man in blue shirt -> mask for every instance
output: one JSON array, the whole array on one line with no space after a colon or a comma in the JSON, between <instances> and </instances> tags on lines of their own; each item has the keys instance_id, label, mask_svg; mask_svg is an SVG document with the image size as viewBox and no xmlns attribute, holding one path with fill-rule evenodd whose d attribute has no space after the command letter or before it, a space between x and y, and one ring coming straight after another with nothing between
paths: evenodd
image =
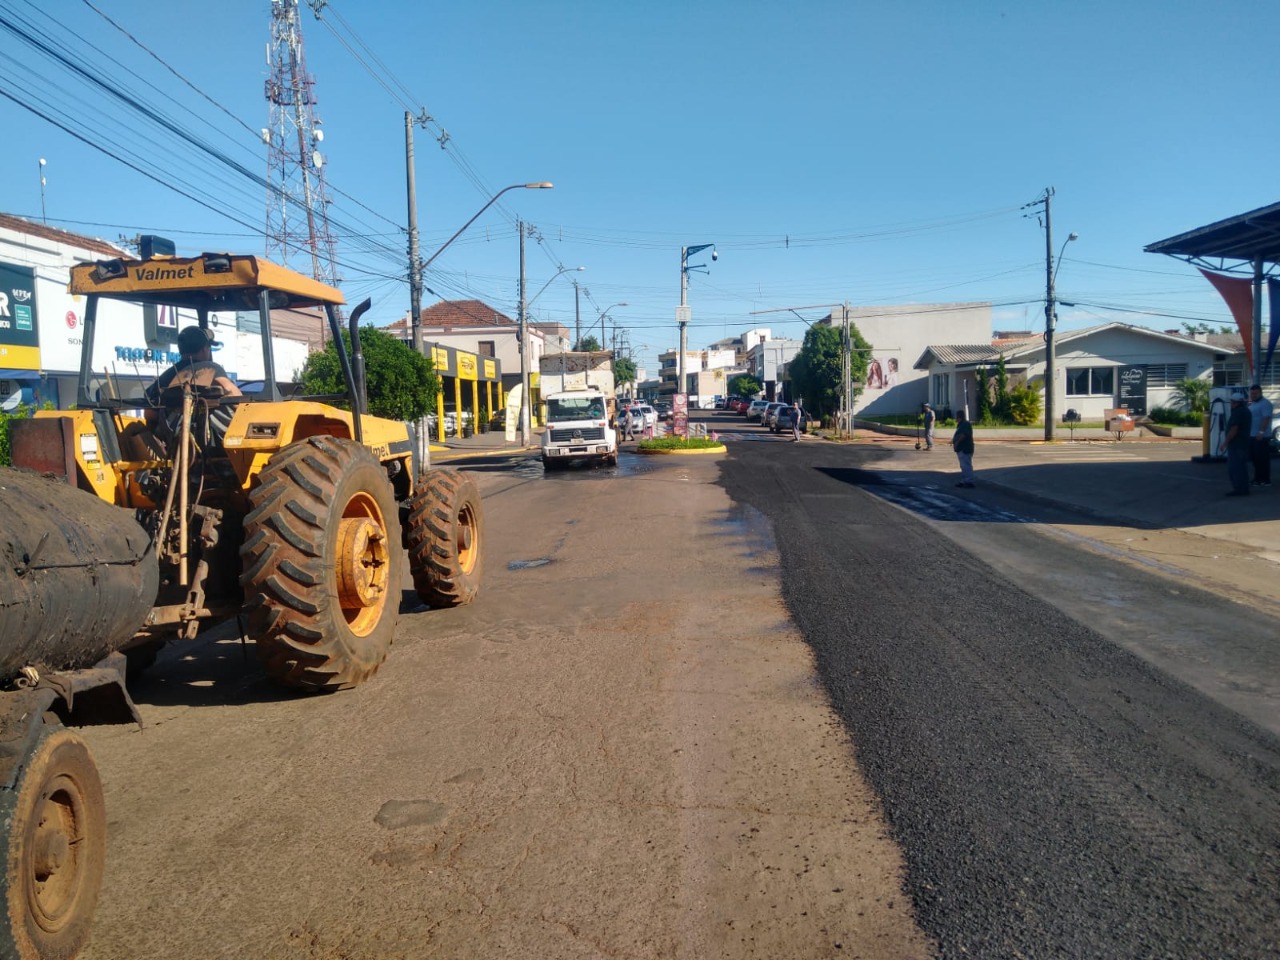
<instances>
[{"instance_id":1,"label":"man in blue shirt","mask_svg":"<svg viewBox=\"0 0 1280 960\"><path fill-rule=\"evenodd\" d=\"M1261 384L1253 384L1250 389L1250 397L1249 410L1251 418L1250 435L1250 453L1254 468L1253 486L1264 487L1270 486L1271 476L1271 460L1270 437L1273 421L1273 406L1271 401L1262 395Z\"/></svg>"}]
</instances>

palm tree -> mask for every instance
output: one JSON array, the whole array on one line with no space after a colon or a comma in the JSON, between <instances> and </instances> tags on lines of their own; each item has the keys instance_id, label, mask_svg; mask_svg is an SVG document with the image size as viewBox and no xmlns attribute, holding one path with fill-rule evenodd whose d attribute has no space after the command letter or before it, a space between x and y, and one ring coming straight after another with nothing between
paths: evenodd
<instances>
[{"instance_id":1,"label":"palm tree","mask_svg":"<svg viewBox=\"0 0 1280 960\"><path fill-rule=\"evenodd\" d=\"M1192 413L1203 414L1208 412L1210 392L1210 385L1209 381L1197 379L1184 379L1176 385L1172 397L1174 401Z\"/></svg>"}]
</instances>

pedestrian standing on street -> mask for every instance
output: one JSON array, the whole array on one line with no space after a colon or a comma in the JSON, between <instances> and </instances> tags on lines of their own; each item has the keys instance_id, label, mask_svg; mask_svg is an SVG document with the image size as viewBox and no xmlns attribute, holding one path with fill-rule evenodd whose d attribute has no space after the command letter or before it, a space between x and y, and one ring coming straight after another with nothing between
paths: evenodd
<instances>
[{"instance_id":1,"label":"pedestrian standing on street","mask_svg":"<svg viewBox=\"0 0 1280 960\"><path fill-rule=\"evenodd\" d=\"M923 418L924 430L925 450L930 452L933 448L934 442L934 431L936 420L936 414L929 403L927 402L923 404Z\"/></svg>"},{"instance_id":2,"label":"pedestrian standing on street","mask_svg":"<svg viewBox=\"0 0 1280 960\"><path fill-rule=\"evenodd\" d=\"M1273 403L1263 396L1261 386L1255 383L1250 389L1249 411L1251 416L1250 439L1250 453L1254 468L1254 476L1253 485L1259 487L1270 487L1271 462L1270 437L1273 421Z\"/></svg>"},{"instance_id":3,"label":"pedestrian standing on street","mask_svg":"<svg viewBox=\"0 0 1280 960\"><path fill-rule=\"evenodd\" d=\"M1240 389L1234 389L1230 395L1230 413L1226 426L1225 436L1219 448L1219 454L1226 452L1228 475L1232 489L1227 492L1227 496L1241 496L1249 494L1248 463L1250 447L1250 437L1249 433L1252 420L1249 410L1245 403L1245 393Z\"/></svg>"},{"instance_id":4,"label":"pedestrian standing on street","mask_svg":"<svg viewBox=\"0 0 1280 960\"><path fill-rule=\"evenodd\" d=\"M962 488L975 488L972 458L974 451L974 439L972 427L966 411L962 409L957 416L957 424L953 434L951 443L958 459L962 479L955 486Z\"/></svg>"},{"instance_id":5,"label":"pedestrian standing on street","mask_svg":"<svg viewBox=\"0 0 1280 960\"><path fill-rule=\"evenodd\" d=\"M624 408L622 419L622 429L623 439L629 441L634 439L634 425L632 412L630 407Z\"/></svg>"},{"instance_id":6,"label":"pedestrian standing on street","mask_svg":"<svg viewBox=\"0 0 1280 960\"><path fill-rule=\"evenodd\" d=\"M793 403L792 417L793 442L800 441L802 426L802 421L804 414L799 401L798 400Z\"/></svg>"}]
</instances>

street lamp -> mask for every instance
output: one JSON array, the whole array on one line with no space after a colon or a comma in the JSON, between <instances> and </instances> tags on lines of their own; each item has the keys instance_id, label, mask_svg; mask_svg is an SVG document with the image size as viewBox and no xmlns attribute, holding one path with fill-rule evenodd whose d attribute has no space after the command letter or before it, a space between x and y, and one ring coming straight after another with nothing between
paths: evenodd
<instances>
[{"instance_id":1,"label":"street lamp","mask_svg":"<svg viewBox=\"0 0 1280 960\"><path fill-rule=\"evenodd\" d=\"M427 267L506 192L516 189L551 189L554 185L550 182L532 182L534 183L513 184L502 189L492 196L489 201L425 261L413 268L419 283ZM416 352L422 352L420 318L416 309L412 320L412 327L414 348Z\"/></svg>"},{"instance_id":2,"label":"street lamp","mask_svg":"<svg viewBox=\"0 0 1280 960\"><path fill-rule=\"evenodd\" d=\"M601 335L600 344L602 350L604 346L606 340L605 325L605 320L610 310L616 307L626 307L630 305L626 302L618 302L608 306L601 312L599 317L600 321Z\"/></svg>"},{"instance_id":3,"label":"street lamp","mask_svg":"<svg viewBox=\"0 0 1280 960\"><path fill-rule=\"evenodd\" d=\"M45 196L46 179L44 175L44 168L47 162L45 158L41 157L38 162L39 170L39 177L41 200L42 218L42 222L47 224Z\"/></svg>"},{"instance_id":4,"label":"street lamp","mask_svg":"<svg viewBox=\"0 0 1280 960\"><path fill-rule=\"evenodd\" d=\"M705 265L699 264L691 267L687 261L690 256L710 248L712 261L718 260L718 253L715 248L715 244L701 244L681 248L681 286L680 305L677 311L677 320L679 327L679 348L677 362L677 394L685 393L685 355L687 344L687 326L691 315L687 305L688 273L692 270L710 271Z\"/></svg>"},{"instance_id":5,"label":"street lamp","mask_svg":"<svg viewBox=\"0 0 1280 960\"><path fill-rule=\"evenodd\" d=\"M525 306L530 307L538 298L550 285L556 279L562 275L569 272L579 272L588 269L584 266L576 267L561 267L528 302Z\"/></svg>"},{"instance_id":6,"label":"street lamp","mask_svg":"<svg viewBox=\"0 0 1280 960\"><path fill-rule=\"evenodd\" d=\"M1060 248L1056 263L1052 258L1052 240L1048 204L1046 204L1046 255L1048 259L1046 266L1047 281L1046 296L1046 325L1045 338L1046 352L1045 379L1044 440L1051 443L1055 438L1055 415L1056 369L1055 337L1057 316L1056 311L1056 276L1066 245L1078 239L1078 233L1071 232Z\"/></svg>"}]
</instances>

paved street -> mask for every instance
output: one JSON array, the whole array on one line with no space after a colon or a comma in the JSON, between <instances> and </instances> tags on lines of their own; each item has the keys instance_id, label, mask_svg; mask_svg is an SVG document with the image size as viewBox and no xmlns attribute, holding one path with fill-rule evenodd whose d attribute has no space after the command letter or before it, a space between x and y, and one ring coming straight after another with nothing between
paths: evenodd
<instances>
[{"instance_id":1,"label":"paved street","mask_svg":"<svg viewBox=\"0 0 1280 960\"><path fill-rule=\"evenodd\" d=\"M792 443L725 421L726 455L646 458L626 449L619 467L544 473L536 458L490 435L452 442L432 455L472 472L482 488L489 534L485 588L475 605L454 611L425 611L407 594L396 645L378 677L356 691L302 700L276 691L226 630L169 650L135 689L147 727L88 730L106 785L110 824L108 872L88 957L655 957L1266 956L1280 939L1274 890L1280 877L1280 677L1274 652L1274 561L1210 494L1201 517L1186 502L1219 468L1191 466L1178 446L1063 448L980 443L978 490L955 490L950 452L918 453L904 440ZM1121 522L1138 475L1169 484L1146 519ZM1239 589L1202 591L1187 569L1213 566ZM1248 502L1265 528L1274 500Z\"/></svg>"}]
</instances>

